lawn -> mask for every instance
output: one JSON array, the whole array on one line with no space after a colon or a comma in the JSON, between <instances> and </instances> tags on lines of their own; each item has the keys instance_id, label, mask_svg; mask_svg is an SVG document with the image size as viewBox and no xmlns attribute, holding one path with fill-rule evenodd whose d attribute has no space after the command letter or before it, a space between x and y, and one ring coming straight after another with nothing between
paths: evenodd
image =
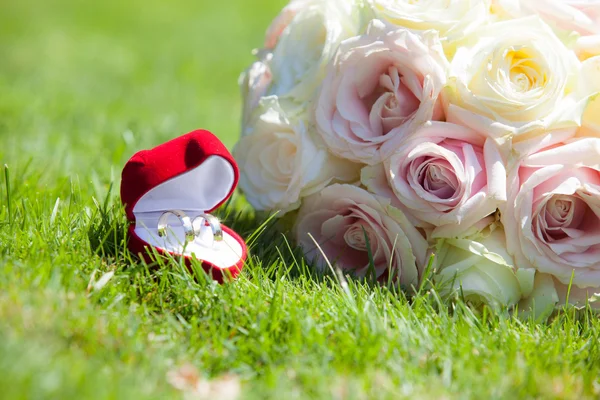
<instances>
[{"instance_id":1,"label":"lawn","mask_svg":"<svg viewBox=\"0 0 600 400\"><path fill-rule=\"evenodd\" d=\"M214 131L230 148L238 136L240 107L236 77L251 60L251 50L260 45L267 25L283 5L284 0L233 0L221 3L203 0L144 1L10 0L0 5L0 166L5 164L0 179L0 397L8 399L69 398L175 399L194 395L175 380L201 381L211 393L196 398L218 398L217 391L241 389L240 399L331 398L343 399L386 398L436 399L445 398L545 398L576 399L600 397L600 320L587 310L566 309L544 325L505 314L476 313L459 301L447 307L434 292L426 289L410 301L396 291L335 276L318 276L276 230L253 215L240 195L220 211L220 215L249 241L252 254L242 276L232 284L217 285L201 273L190 274L174 260L166 260L154 269L128 254L124 246L125 217L117 194L122 166L133 153L200 127Z\"/></svg>"}]
</instances>

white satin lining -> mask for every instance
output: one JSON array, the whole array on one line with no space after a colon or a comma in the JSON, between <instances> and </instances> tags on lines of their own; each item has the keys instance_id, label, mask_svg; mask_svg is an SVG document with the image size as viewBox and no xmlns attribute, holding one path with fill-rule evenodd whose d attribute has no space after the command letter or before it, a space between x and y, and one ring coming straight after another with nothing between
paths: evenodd
<instances>
[{"instance_id":1,"label":"white satin lining","mask_svg":"<svg viewBox=\"0 0 600 400\"><path fill-rule=\"evenodd\" d=\"M166 181L150 190L141 197L134 207L133 212L137 220L137 215L141 213L160 211L162 212L173 209L188 210L200 210L204 212L213 208L227 197L232 188L235 178L233 167L228 161L218 156L209 156L200 166Z\"/></svg>"}]
</instances>

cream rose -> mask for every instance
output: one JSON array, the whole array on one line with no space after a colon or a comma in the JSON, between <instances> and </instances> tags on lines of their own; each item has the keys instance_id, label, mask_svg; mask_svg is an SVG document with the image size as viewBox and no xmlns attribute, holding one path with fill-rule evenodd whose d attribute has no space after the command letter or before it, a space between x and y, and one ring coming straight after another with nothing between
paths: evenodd
<instances>
[{"instance_id":1,"label":"cream rose","mask_svg":"<svg viewBox=\"0 0 600 400\"><path fill-rule=\"evenodd\" d=\"M365 167L362 172L362 183L375 193L384 196L390 196L399 203L399 207L414 219L419 227L433 228L432 237L458 237L484 218L494 213L500 204L506 200L506 172L504 163L493 141L482 134L465 127L445 122L430 122L417 131L413 138L407 141L399 148L383 164L372 167Z\"/></svg>"},{"instance_id":2,"label":"cream rose","mask_svg":"<svg viewBox=\"0 0 600 400\"><path fill-rule=\"evenodd\" d=\"M271 23L266 32L264 45L265 49L272 49L276 46L280 36L291 22L298 12L320 1L321 0L291 0L282 10L276 18Z\"/></svg>"},{"instance_id":3,"label":"cream rose","mask_svg":"<svg viewBox=\"0 0 600 400\"><path fill-rule=\"evenodd\" d=\"M575 52L581 60L586 60L593 57L600 56L600 33L599 35L585 36L580 37L576 42L574 48Z\"/></svg>"},{"instance_id":4,"label":"cream rose","mask_svg":"<svg viewBox=\"0 0 600 400\"><path fill-rule=\"evenodd\" d=\"M582 125L577 132L577 136L584 137L600 137L600 96L596 96L589 104L583 116ZM599 72L597 76L600 80L600 61L599 64Z\"/></svg>"},{"instance_id":5,"label":"cream rose","mask_svg":"<svg viewBox=\"0 0 600 400\"><path fill-rule=\"evenodd\" d=\"M450 84L446 93L448 118L477 130L485 132L502 141L509 139L515 143L555 130L578 127L581 122L581 118L591 95L598 90L586 84L592 79L592 68L586 68L577 58L573 51L567 49L546 24L536 16L493 24L470 35L459 45L451 66Z\"/></svg>"},{"instance_id":6,"label":"cream rose","mask_svg":"<svg viewBox=\"0 0 600 400\"><path fill-rule=\"evenodd\" d=\"M417 30L426 30L433 29L439 32L442 37L458 37L478 26L487 22L489 17L490 0L463 0L459 1L437 0L412 1L408 0L368 0L377 17L388 21L399 26Z\"/></svg>"},{"instance_id":7,"label":"cream rose","mask_svg":"<svg viewBox=\"0 0 600 400\"><path fill-rule=\"evenodd\" d=\"M286 212L298 207L302 198L320 190L333 181L352 181L358 178L357 166L331 156L323 146L318 144L301 120L295 121L289 119L275 97L266 97L261 100L248 125L248 134L240 139L232 152L240 167L240 187L253 207L258 210L279 210Z\"/></svg>"},{"instance_id":8,"label":"cream rose","mask_svg":"<svg viewBox=\"0 0 600 400\"><path fill-rule=\"evenodd\" d=\"M501 228L497 227L490 233L471 239L446 239L439 242L436 250L435 265L436 273L434 280L442 295L462 294L466 301L478 305L484 304L497 309L514 306L520 301L523 294L530 292L533 286L534 274L533 270L516 269L513 259L506 251L504 233Z\"/></svg>"},{"instance_id":9,"label":"cream rose","mask_svg":"<svg viewBox=\"0 0 600 400\"><path fill-rule=\"evenodd\" d=\"M246 126L252 113L258 105L261 98L266 94L268 87L271 83L272 77L270 70L266 62L269 57L270 59L270 54L265 55L266 60L255 61L240 77L238 83L241 90L243 103L242 118L242 135L246 134Z\"/></svg>"},{"instance_id":10,"label":"cream rose","mask_svg":"<svg viewBox=\"0 0 600 400\"><path fill-rule=\"evenodd\" d=\"M573 276L573 284L582 288L600 288L600 139L594 138L572 140L566 144L552 147L524 158L511 172L509 178L508 201L502 212L502 219L506 232L509 252L514 255L518 266L524 268L534 268L543 273L550 274L564 284L568 284Z\"/></svg>"},{"instance_id":11,"label":"cream rose","mask_svg":"<svg viewBox=\"0 0 600 400\"><path fill-rule=\"evenodd\" d=\"M341 41L357 34L360 27L360 10L358 4L353 0L346 1L342 0L303 0L291 2L275 20L267 32L266 47L272 51L272 57L268 64L272 74L272 80L266 94L288 98L297 102L303 102L311 99L324 77L327 64L333 57Z\"/></svg>"},{"instance_id":12,"label":"cream rose","mask_svg":"<svg viewBox=\"0 0 600 400\"><path fill-rule=\"evenodd\" d=\"M337 56L330 66L319 95L316 112L316 120L318 129L331 151L338 156L357 162L373 165L390 155L401 143L427 121L444 118L438 96L445 83L446 61L437 37L432 31L420 36L404 29L393 28L378 20L372 20L365 35L346 40L341 45Z\"/></svg>"},{"instance_id":13,"label":"cream rose","mask_svg":"<svg viewBox=\"0 0 600 400\"><path fill-rule=\"evenodd\" d=\"M334 184L306 199L299 213L295 228L297 240L309 259L313 260L320 269L328 268L325 258L345 272L352 272L360 277L366 276L371 265L369 254L369 244L375 273L379 280L393 279L408 288L418 284L426 263L428 247L427 242L400 211L390 206L389 200L375 196L365 190L355 186ZM323 255L309 235L313 236L324 253Z\"/></svg>"}]
</instances>

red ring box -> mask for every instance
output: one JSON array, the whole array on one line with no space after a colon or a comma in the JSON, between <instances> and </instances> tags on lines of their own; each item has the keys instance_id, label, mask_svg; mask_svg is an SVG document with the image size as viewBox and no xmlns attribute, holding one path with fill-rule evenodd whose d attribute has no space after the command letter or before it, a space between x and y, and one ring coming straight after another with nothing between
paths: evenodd
<instances>
[{"instance_id":1,"label":"red ring box","mask_svg":"<svg viewBox=\"0 0 600 400\"><path fill-rule=\"evenodd\" d=\"M210 213L224 203L232 194L238 182L239 174L237 164L223 143L210 132L203 130L196 130L151 149L139 151L126 163L122 173L121 196L129 222L130 220L128 247L134 254L139 254L148 261L152 260L148 247L154 248L158 253L184 257L188 267L193 257L201 261L203 269L221 283L227 275L234 277L240 273L247 256L247 247L242 238L230 228L223 226L223 241L214 243L201 235L184 246L184 231L180 220L172 215L168 221L170 233L165 237L158 237L158 220L163 213L170 210L182 210L192 219L203 213Z\"/></svg>"}]
</instances>

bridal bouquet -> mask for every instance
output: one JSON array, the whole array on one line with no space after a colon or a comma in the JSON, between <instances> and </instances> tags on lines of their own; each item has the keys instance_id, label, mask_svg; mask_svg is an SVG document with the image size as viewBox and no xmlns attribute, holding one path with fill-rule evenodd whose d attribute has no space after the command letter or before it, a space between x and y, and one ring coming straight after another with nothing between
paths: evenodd
<instances>
[{"instance_id":1,"label":"bridal bouquet","mask_svg":"<svg viewBox=\"0 0 600 400\"><path fill-rule=\"evenodd\" d=\"M268 28L263 48L255 52L256 60L240 78L244 101L241 138L233 150L241 171L240 186L255 210L275 211L293 221L295 239L318 269L330 265L357 276L375 274L380 281L394 281L410 292L422 282L429 260L433 259L433 280L445 296L459 292L469 301L546 316L559 304L594 304L600 285L600 0L432 0L415 2L402 0L291 0Z\"/></svg>"}]
</instances>

